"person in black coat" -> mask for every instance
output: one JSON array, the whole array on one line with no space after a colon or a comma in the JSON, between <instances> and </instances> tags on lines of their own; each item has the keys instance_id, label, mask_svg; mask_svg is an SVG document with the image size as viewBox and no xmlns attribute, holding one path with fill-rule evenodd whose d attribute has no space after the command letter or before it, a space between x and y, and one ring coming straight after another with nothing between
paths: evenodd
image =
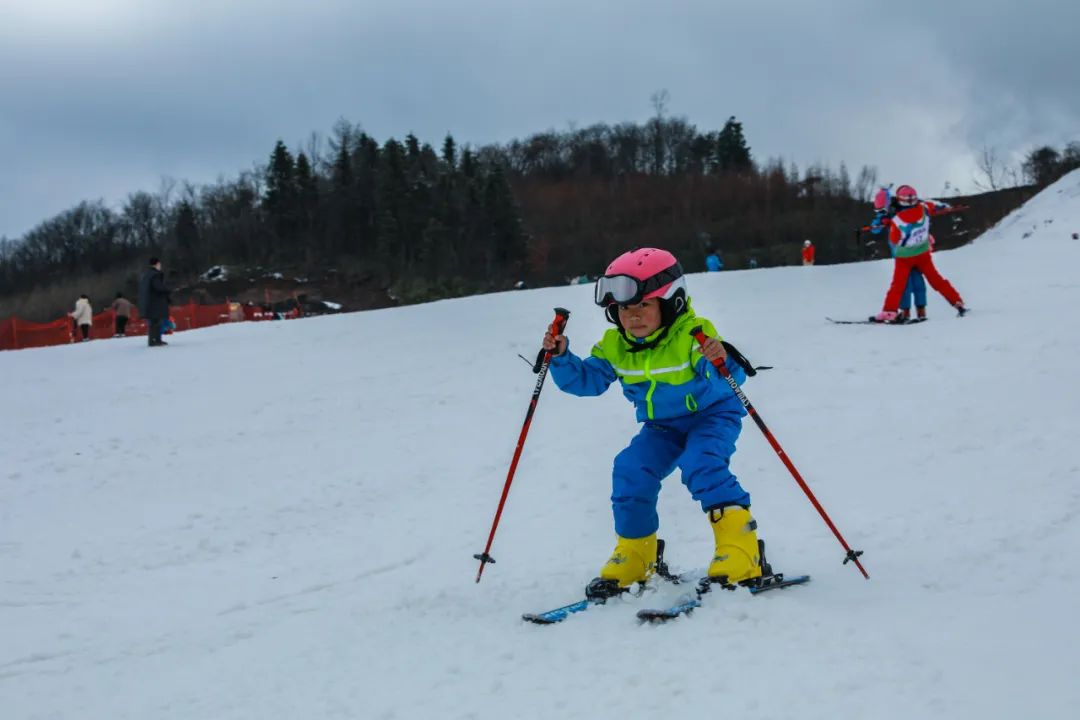
<instances>
[{"instance_id":1,"label":"person in black coat","mask_svg":"<svg viewBox=\"0 0 1080 720\"><path fill-rule=\"evenodd\" d=\"M153 256L149 262L149 266L140 279L139 292L139 309L148 324L148 345L152 347L168 345L161 339L162 325L169 313L170 292L166 286L160 260Z\"/></svg>"}]
</instances>

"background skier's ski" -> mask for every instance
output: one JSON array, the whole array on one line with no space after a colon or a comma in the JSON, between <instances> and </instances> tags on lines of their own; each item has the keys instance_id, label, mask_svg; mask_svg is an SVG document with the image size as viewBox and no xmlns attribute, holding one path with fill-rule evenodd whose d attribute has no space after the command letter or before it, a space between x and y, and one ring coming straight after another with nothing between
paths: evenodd
<instances>
[{"instance_id":1,"label":"background skier's ski","mask_svg":"<svg viewBox=\"0 0 1080 720\"><path fill-rule=\"evenodd\" d=\"M826 316L826 320L834 324L854 324L877 325L910 325L925 322L927 318L914 318L900 322L880 322L872 319L860 320L836 320Z\"/></svg>"}]
</instances>

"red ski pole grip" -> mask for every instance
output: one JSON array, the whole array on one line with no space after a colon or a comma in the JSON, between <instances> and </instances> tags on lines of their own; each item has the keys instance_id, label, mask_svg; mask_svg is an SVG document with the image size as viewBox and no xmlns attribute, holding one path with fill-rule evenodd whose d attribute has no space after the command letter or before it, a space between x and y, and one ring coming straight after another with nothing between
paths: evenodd
<instances>
[{"instance_id":1,"label":"red ski pole grip","mask_svg":"<svg viewBox=\"0 0 1080 720\"><path fill-rule=\"evenodd\" d=\"M552 324L551 329L553 335L559 335L563 332L571 312L565 308L557 307L554 308L555 318Z\"/></svg>"},{"instance_id":2,"label":"red ski pole grip","mask_svg":"<svg viewBox=\"0 0 1080 720\"><path fill-rule=\"evenodd\" d=\"M696 326L690 330L690 334L694 337L703 349L704 344L708 338L704 333L702 326ZM720 369L726 373L726 367L721 360L717 359L709 361L717 368Z\"/></svg>"}]
</instances>

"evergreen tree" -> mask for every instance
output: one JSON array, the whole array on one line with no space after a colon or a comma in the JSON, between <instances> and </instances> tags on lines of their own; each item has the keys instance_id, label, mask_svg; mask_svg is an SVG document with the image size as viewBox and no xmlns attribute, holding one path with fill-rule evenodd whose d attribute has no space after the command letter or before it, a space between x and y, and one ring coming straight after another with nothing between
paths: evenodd
<instances>
[{"instance_id":1,"label":"evergreen tree","mask_svg":"<svg viewBox=\"0 0 1080 720\"><path fill-rule=\"evenodd\" d=\"M460 217L458 233L459 260L462 274L471 280L487 277L489 273L489 263L492 256L490 237L487 231L483 193L483 179L480 174L478 164L471 150L467 149L462 153L462 170L458 198Z\"/></svg>"},{"instance_id":2,"label":"evergreen tree","mask_svg":"<svg viewBox=\"0 0 1080 720\"><path fill-rule=\"evenodd\" d=\"M457 150L455 141L451 135L447 134L444 140L442 150L442 160L445 165L445 169L451 172L455 170L457 165Z\"/></svg>"},{"instance_id":3,"label":"evergreen tree","mask_svg":"<svg viewBox=\"0 0 1080 720\"><path fill-rule=\"evenodd\" d=\"M376 211L377 207L377 185L381 153L377 142L365 133L359 133L353 153L354 190L351 196L351 208L355 224L355 230L352 245L360 256L368 256L373 252L377 239Z\"/></svg>"},{"instance_id":4,"label":"evergreen tree","mask_svg":"<svg viewBox=\"0 0 1080 720\"><path fill-rule=\"evenodd\" d=\"M342 143L338 148L332 168L332 183L335 191L340 192L346 192L351 186L353 181L352 164L350 150L347 143Z\"/></svg>"},{"instance_id":5,"label":"evergreen tree","mask_svg":"<svg viewBox=\"0 0 1080 720\"><path fill-rule=\"evenodd\" d=\"M418 138L411 132L406 137L405 143L406 155L410 170L420 165L420 146Z\"/></svg>"},{"instance_id":6,"label":"evergreen tree","mask_svg":"<svg viewBox=\"0 0 1080 720\"><path fill-rule=\"evenodd\" d=\"M317 181L307 157L302 151L297 156L295 169L297 200L297 229L300 240L305 249L306 259L310 262L314 260L314 255L319 248L315 248L316 240L315 228L319 202Z\"/></svg>"},{"instance_id":7,"label":"evergreen tree","mask_svg":"<svg viewBox=\"0 0 1080 720\"><path fill-rule=\"evenodd\" d=\"M418 254L419 274L429 281L438 279L440 275L446 278L452 277L456 263L453 258L453 250L449 229L436 217L431 217L423 231Z\"/></svg>"},{"instance_id":8,"label":"evergreen tree","mask_svg":"<svg viewBox=\"0 0 1080 720\"><path fill-rule=\"evenodd\" d=\"M310 227L318 205L318 186L309 161L306 155L302 151L297 157L295 170L297 197L301 228L306 229Z\"/></svg>"},{"instance_id":9,"label":"evergreen tree","mask_svg":"<svg viewBox=\"0 0 1080 720\"><path fill-rule=\"evenodd\" d=\"M475 177L476 171L476 165L475 156L471 149L467 147L462 154L461 165L461 174L467 179L471 179Z\"/></svg>"},{"instance_id":10,"label":"evergreen tree","mask_svg":"<svg viewBox=\"0 0 1080 720\"><path fill-rule=\"evenodd\" d=\"M376 221L377 237L376 246L378 259L384 264L393 277L401 271L408 253L408 239L405 232L407 222L405 217L407 181L405 175L405 154L403 146L391 137L384 145L381 151L376 186Z\"/></svg>"},{"instance_id":11,"label":"evergreen tree","mask_svg":"<svg viewBox=\"0 0 1080 720\"><path fill-rule=\"evenodd\" d=\"M420 163L421 173L427 181L431 181L438 177L441 173L441 164L440 159L431 145L425 142L421 147L420 152Z\"/></svg>"},{"instance_id":12,"label":"evergreen tree","mask_svg":"<svg viewBox=\"0 0 1080 720\"><path fill-rule=\"evenodd\" d=\"M354 182L350 144L347 134L339 139L330 172L330 185L327 212L326 244L331 254L350 251L355 224L353 208Z\"/></svg>"},{"instance_id":13,"label":"evergreen tree","mask_svg":"<svg viewBox=\"0 0 1080 720\"><path fill-rule=\"evenodd\" d=\"M744 136L741 123L732 115L726 123L716 138L714 168L721 172L733 171L742 172L752 169L751 155Z\"/></svg>"},{"instance_id":14,"label":"evergreen tree","mask_svg":"<svg viewBox=\"0 0 1080 720\"><path fill-rule=\"evenodd\" d=\"M275 146L266 175L266 187L263 203L276 238L275 250L288 252L293 249L298 221L298 195L295 163L292 156L283 142L279 140Z\"/></svg>"},{"instance_id":15,"label":"evergreen tree","mask_svg":"<svg viewBox=\"0 0 1080 720\"><path fill-rule=\"evenodd\" d=\"M488 274L509 272L515 275L520 274L526 253L525 239L517 206L502 168L496 164L490 171L485 182L484 205L485 215L489 224L490 251L488 256L495 265L488 268Z\"/></svg>"}]
</instances>

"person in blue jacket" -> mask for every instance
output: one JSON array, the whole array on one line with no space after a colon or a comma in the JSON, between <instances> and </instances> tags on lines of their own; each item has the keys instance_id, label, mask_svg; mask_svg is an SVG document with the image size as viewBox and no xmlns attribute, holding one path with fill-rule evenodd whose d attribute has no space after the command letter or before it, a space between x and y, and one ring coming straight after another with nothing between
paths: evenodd
<instances>
[{"instance_id":1,"label":"person in blue jacket","mask_svg":"<svg viewBox=\"0 0 1080 720\"><path fill-rule=\"evenodd\" d=\"M591 597L609 597L651 577L657 567L658 496L662 480L679 467L683 483L709 517L716 543L708 576L732 585L762 577L762 563L748 495L729 467L746 409L711 361L722 361L737 383L744 382L748 365L732 346L723 343L712 323L693 313L681 266L671 252L645 247L624 254L611 263L596 285L595 300L613 325L584 359L569 350L567 337L546 334L542 346L553 353L550 369L553 380L561 390L579 396L599 396L618 380L625 397L633 403L642 429L614 460L611 499L617 540L615 550L586 591ZM700 346L690 331L700 325L708 339Z\"/></svg>"},{"instance_id":2,"label":"person in blue jacket","mask_svg":"<svg viewBox=\"0 0 1080 720\"><path fill-rule=\"evenodd\" d=\"M707 271L712 272L723 270L722 269L724 265L716 249L712 247L710 247L705 259Z\"/></svg>"}]
</instances>

